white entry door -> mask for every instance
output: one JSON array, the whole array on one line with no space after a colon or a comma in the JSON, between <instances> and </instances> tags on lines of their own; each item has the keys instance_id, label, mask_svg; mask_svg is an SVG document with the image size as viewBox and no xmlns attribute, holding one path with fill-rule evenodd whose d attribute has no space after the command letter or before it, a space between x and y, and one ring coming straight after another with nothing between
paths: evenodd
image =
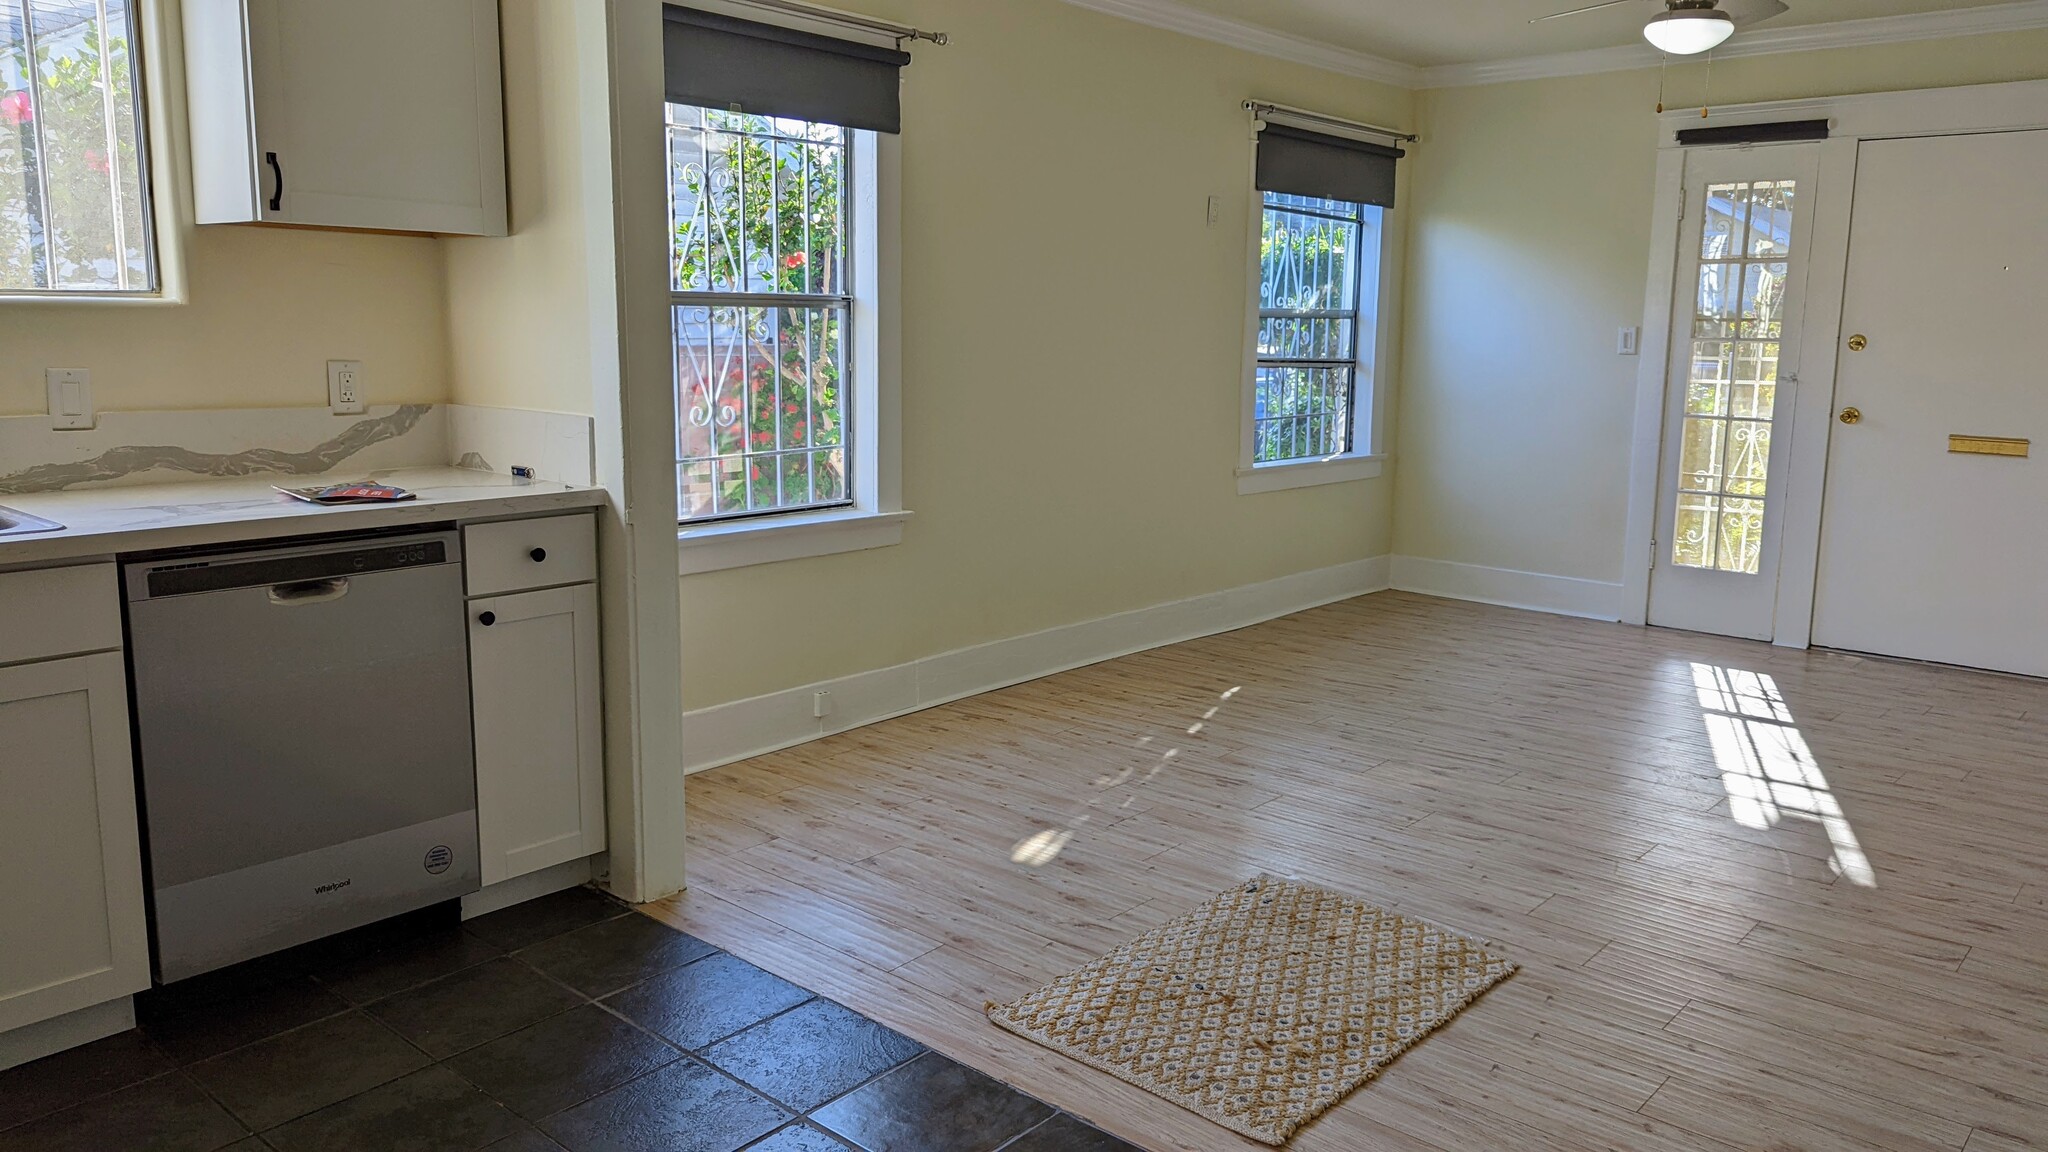
<instances>
[{"instance_id":1,"label":"white entry door","mask_svg":"<svg viewBox=\"0 0 2048 1152\"><path fill-rule=\"evenodd\" d=\"M1650 583L1650 624L1757 639L1771 639L1778 592L1778 562L1803 303L1818 179L1818 144L1692 151L1687 156L1665 417L1655 552Z\"/></svg>"},{"instance_id":2,"label":"white entry door","mask_svg":"<svg viewBox=\"0 0 2048 1152\"><path fill-rule=\"evenodd\" d=\"M2042 305L2048 295L2048 131L1870 141L1860 151L1843 319L1843 338L1824 509L1813 640L1819 645L2037 675L2048 675L2048 390L2048 359L2042 355ZM2032 440L2027 457L1951 452L1951 436Z\"/></svg>"}]
</instances>

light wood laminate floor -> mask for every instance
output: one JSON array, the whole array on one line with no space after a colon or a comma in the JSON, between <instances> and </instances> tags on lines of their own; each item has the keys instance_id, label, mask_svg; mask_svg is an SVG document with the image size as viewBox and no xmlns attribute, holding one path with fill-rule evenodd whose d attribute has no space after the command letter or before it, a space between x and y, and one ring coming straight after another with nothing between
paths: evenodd
<instances>
[{"instance_id":1,"label":"light wood laminate floor","mask_svg":"<svg viewBox=\"0 0 2048 1152\"><path fill-rule=\"evenodd\" d=\"M1153 1150L1258 1147L1177 1108L986 1024L983 1002L1009 999L1262 870L1303 878L1493 942L1526 968L1295 1138L1298 1151L1514 1149L2048 1149L2048 683L1599 623L1386 593L1044 679L693 777L689 790L691 890L650 910L668 921ZM1018 842L1046 830L1074 835L1040 868L1011 862Z\"/></svg>"}]
</instances>

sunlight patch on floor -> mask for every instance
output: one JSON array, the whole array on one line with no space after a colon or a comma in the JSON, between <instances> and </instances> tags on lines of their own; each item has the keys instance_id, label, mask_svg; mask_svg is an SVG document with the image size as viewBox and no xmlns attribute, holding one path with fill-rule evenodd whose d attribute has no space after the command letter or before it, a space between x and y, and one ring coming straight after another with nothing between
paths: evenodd
<instances>
[{"instance_id":1,"label":"sunlight patch on floor","mask_svg":"<svg viewBox=\"0 0 2048 1152\"><path fill-rule=\"evenodd\" d=\"M1832 866L1857 886L1876 887L1875 874L1849 822L1772 676L1693 662L1692 671L1705 724L1735 820L1748 827L1767 830L1790 818L1816 822L1825 830L1833 849Z\"/></svg>"},{"instance_id":2,"label":"sunlight patch on floor","mask_svg":"<svg viewBox=\"0 0 2048 1152\"><path fill-rule=\"evenodd\" d=\"M1010 857L1012 863L1038 869L1055 861L1074 838L1078 827L1089 822L1093 812L1113 790L1129 785L1130 789L1119 808L1128 810L1141 790L1182 754L1181 747L1171 747L1150 763L1148 771L1138 775L1140 764L1134 760L1115 773L1100 776L1093 782L1094 792L1083 802L1068 828L1047 828L1020 840L1013 848ZM1184 730L1188 737L1200 736L1226 705L1244 690L1238 685L1221 694L1217 705L1208 708L1198 720ZM1136 741L1136 749L1147 750L1156 738L1147 734Z\"/></svg>"}]
</instances>

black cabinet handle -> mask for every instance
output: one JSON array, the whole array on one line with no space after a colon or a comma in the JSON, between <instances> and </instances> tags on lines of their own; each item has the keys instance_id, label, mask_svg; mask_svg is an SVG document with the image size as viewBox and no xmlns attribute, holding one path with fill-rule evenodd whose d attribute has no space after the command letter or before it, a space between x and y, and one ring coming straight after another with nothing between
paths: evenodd
<instances>
[{"instance_id":1,"label":"black cabinet handle","mask_svg":"<svg viewBox=\"0 0 2048 1152\"><path fill-rule=\"evenodd\" d=\"M544 548L536 547L531 550L529 554L532 561L537 563L544 562L547 557L547 553Z\"/></svg>"},{"instance_id":2,"label":"black cabinet handle","mask_svg":"<svg viewBox=\"0 0 2048 1152\"><path fill-rule=\"evenodd\" d=\"M280 211L285 182L277 152L265 152L266 161L273 171L274 177L274 189L268 205L270 211Z\"/></svg>"},{"instance_id":3,"label":"black cabinet handle","mask_svg":"<svg viewBox=\"0 0 2048 1152\"><path fill-rule=\"evenodd\" d=\"M490 611L484 611L478 617L478 621L482 626L489 627L494 625L497 619L495 613Z\"/></svg>"}]
</instances>

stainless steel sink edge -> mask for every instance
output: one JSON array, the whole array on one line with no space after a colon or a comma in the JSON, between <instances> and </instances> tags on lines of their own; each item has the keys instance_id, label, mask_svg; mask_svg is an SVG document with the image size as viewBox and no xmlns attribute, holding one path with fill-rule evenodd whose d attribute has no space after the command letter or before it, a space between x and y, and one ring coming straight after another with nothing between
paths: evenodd
<instances>
[{"instance_id":1,"label":"stainless steel sink edge","mask_svg":"<svg viewBox=\"0 0 2048 1152\"><path fill-rule=\"evenodd\" d=\"M62 524L5 507L0 507L0 537L34 534L64 530Z\"/></svg>"}]
</instances>

